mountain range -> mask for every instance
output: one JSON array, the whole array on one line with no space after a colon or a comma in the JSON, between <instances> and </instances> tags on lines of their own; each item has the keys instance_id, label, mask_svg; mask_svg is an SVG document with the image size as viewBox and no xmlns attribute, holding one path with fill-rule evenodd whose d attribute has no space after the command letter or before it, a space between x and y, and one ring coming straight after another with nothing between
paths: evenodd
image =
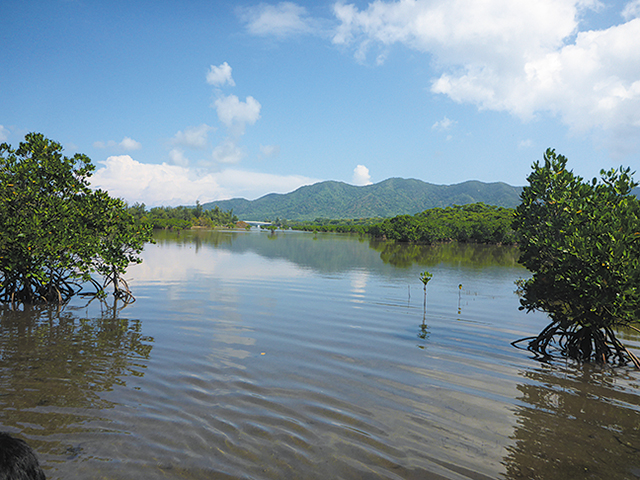
<instances>
[{"instance_id":1,"label":"mountain range","mask_svg":"<svg viewBox=\"0 0 640 480\"><path fill-rule=\"evenodd\" d=\"M230 210L242 220L253 221L273 220L277 218L290 220L345 219L391 217L403 214L414 214L431 208L482 202L489 205L508 207L514 207L519 204L522 187L514 187L502 182L488 183L477 181L469 181L452 185L435 185L415 179L391 178L378 183L364 186L355 186L335 181L326 181L303 187L286 194L269 194L252 201L240 198L204 203L202 208L211 209L217 206L223 210Z\"/></svg>"}]
</instances>

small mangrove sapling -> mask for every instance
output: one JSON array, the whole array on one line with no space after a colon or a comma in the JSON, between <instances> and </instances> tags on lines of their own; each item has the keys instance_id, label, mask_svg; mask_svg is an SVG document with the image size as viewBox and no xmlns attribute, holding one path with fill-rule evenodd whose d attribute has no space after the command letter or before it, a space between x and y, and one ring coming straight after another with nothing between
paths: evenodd
<instances>
[{"instance_id":1,"label":"small mangrove sapling","mask_svg":"<svg viewBox=\"0 0 640 480\"><path fill-rule=\"evenodd\" d=\"M427 291L427 284L431 279L433 275L427 271L421 272L419 278L423 284L424 292L424 298L423 321L421 327L421 332L418 336L423 339L424 339L428 336L428 332L426 324L426 313Z\"/></svg>"},{"instance_id":2,"label":"small mangrove sapling","mask_svg":"<svg viewBox=\"0 0 640 480\"><path fill-rule=\"evenodd\" d=\"M424 290L424 306L426 312L427 289L427 286L428 282L432 279L433 275L427 271L425 271L420 274L420 279L423 284Z\"/></svg>"}]
</instances>

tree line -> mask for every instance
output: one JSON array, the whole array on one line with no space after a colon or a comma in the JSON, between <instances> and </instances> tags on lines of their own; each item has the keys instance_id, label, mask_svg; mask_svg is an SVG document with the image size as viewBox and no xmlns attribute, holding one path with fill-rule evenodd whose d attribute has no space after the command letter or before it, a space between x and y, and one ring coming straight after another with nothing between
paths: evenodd
<instances>
[{"instance_id":1,"label":"tree line","mask_svg":"<svg viewBox=\"0 0 640 480\"><path fill-rule=\"evenodd\" d=\"M492 206L481 203L464 205L456 205L444 208L435 208L413 215L401 215L371 223L371 219L365 219L346 221L329 221L322 223L296 223L289 225L293 230L367 234L375 238L382 238L399 242L406 242L424 244L453 241L464 243L509 244L516 243L517 237L512 225L515 210L509 208Z\"/></svg>"},{"instance_id":2,"label":"tree line","mask_svg":"<svg viewBox=\"0 0 640 480\"><path fill-rule=\"evenodd\" d=\"M196 227L211 228L223 226L228 227L234 227L238 220L237 216L233 214L233 210L221 210L217 205L215 208L205 210L198 200L195 207L182 206L174 207L154 207L148 210L144 203L135 203L133 206L129 207L129 211L137 221L149 225L154 229L171 229L176 230Z\"/></svg>"}]
</instances>

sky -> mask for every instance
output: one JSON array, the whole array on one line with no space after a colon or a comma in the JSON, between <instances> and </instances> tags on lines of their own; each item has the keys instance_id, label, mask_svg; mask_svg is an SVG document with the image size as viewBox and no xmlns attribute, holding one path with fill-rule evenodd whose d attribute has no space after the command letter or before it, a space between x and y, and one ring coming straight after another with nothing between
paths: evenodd
<instances>
[{"instance_id":1,"label":"sky","mask_svg":"<svg viewBox=\"0 0 640 480\"><path fill-rule=\"evenodd\" d=\"M549 147L568 157L571 170L589 180L602 170L623 166L640 171L640 1L571 0L443 0L271 2L231 2L192 0L24 0L0 2L0 141L17 147L27 133L36 131L64 145L66 156L84 152L96 165L91 184L129 202L155 206L188 205L238 197L253 200L269 193L286 193L302 186L329 179L363 186L393 177L414 178L435 184L455 184L470 180L524 185L533 165Z\"/></svg>"}]
</instances>

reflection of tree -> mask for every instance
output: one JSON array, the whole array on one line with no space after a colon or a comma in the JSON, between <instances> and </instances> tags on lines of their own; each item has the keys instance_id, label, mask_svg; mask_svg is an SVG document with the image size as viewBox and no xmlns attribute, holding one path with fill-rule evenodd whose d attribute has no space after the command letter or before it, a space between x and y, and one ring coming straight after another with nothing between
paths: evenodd
<instances>
[{"instance_id":1,"label":"reflection of tree","mask_svg":"<svg viewBox=\"0 0 640 480\"><path fill-rule=\"evenodd\" d=\"M210 245L217 247L224 245L229 246L233 243L234 238L239 234L238 232L201 229L193 229L195 230L179 231L175 232L171 230L154 230L153 239L159 244L177 244L189 245L193 244L198 252L203 244Z\"/></svg>"},{"instance_id":2,"label":"reflection of tree","mask_svg":"<svg viewBox=\"0 0 640 480\"><path fill-rule=\"evenodd\" d=\"M361 242L357 236L333 234L314 234L302 232L278 231L273 234L269 232L243 232L223 230L191 230L178 233L166 231L154 232L154 238L160 244L164 243L194 245L196 250L205 245L238 253L252 252L269 259L284 259L304 268L310 268L321 273L329 273L342 272L364 267L371 269L377 268L380 262L378 254L369 249L366 242Z\"/></svg>"},{"instance_id":3,"label":"reflection of tree","mask_svg":"<svg viewBox=\"0 0 640 480\"><path fill-rule=\"evenodd\" d=\"M428 325L426 323L426 316L427 315L423 316L423 320L422 324L419 325L419 329L418 338L425 340L429 337L430 333L428 329Z\"/></svg>"},{"instance_id":4,"label":"reflection of tree","mask_svg":"<svg viewBox=\"0 0 640 480\"><path fill-rule=\"evenodd\" d=\"M80 428L80 423L86 419L78 413L78 409L109 407L109 402L101 399L99 394L124 383L123 377L130 375L142 376L144 365L139 361L149 358L153 339L142 334L140 321L123 319L113 315L96 318L82 318L67 310L60 312L36 308L23 311L0 310L0 424L21 429L24 433L39 435L70 432ZM108 311L113 314L115 307ZM54 447L50 444L45 450Z\"/></svg>"},{"instance_id":5,"label":"reflection of tree","mask_svg":"<svg viewBox=\"0 0 640 480\"><path fill-rule=\"evenodd\" d=\"M517 426L512 438L514 442L503 462L506 468L506 477L510 479L613 479L636 478L640 475L640 399L634 391L636 385L626 391L617 384L617 380L627 381L622 374L585 365L581 367L571 367L563 371L556 367L546 366L524 373L528 383L519 384L521 406L516 407Z\"/></svg>"},{"instance_id":6,"label":"reflection of tree","mask_svg":"<svg viewBox=\"0 0 640 480\"><path fill-rule=\"evenodd\" d=\"M496 266L516 266L519 253L517 247L476 244L467 244L453 243L430 245L405 244L387 241L371 241L369 246L379 252L382 260L397 267L408 267L415 263L421 265L436 265L441 263L462 265L475 267Z\"/></svg>"},{"instance_id":7,"label":"reflection of tree","mask_svg":"<svg viewBox=\"0 0 640 480\"><path fill-rule=\"evenodd\" d=\"M297 232L278 232L274 235L264 232L242 232L223 230L190 230L181 232L161 231L154 232L154 239L160 244L167 243L194 246L197 250L206 245L239 253L252 252L266 258L285 259L305 268L310 268L320 273L333 273L365 268L372 272L381 271L392 272L397 267L409 267L414 263L427 266L443 263L479 268L489 266L518 266L517 261L519 253L517 247L476 244L462 244L454 243L431 245L420 245L372 240L357 236L331 233L326 234ZM273 241L264 241L264 236Z\"/></svg>"}]
</instances>

